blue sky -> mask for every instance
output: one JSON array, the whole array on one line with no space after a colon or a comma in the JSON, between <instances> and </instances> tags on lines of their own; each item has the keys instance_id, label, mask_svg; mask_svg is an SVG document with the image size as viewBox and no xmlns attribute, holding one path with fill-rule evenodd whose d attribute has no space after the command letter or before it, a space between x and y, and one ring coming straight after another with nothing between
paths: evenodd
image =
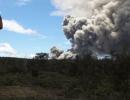
<instances>
[{"instance_id":1,"label":"blue sky","mask_svg":"<svg viewBox=\"0 0 130 100\"><path fill-rule=\"evenodd\" d=\"M63 50L67 50L70 46L65 38L64 34L62 30L62 25L63 17L56 16L52 16L51 14L54 10L55 12L55 8L52 4L51 0L0 0L0 12L3 19L4 26L4 30L0 30L0 56L7 55L7 56L14 55L22 57L26 57L36 53L39 52L49 52L49 50L52 46L56 46L63 49Z\"/></svg>"}]
</instances>

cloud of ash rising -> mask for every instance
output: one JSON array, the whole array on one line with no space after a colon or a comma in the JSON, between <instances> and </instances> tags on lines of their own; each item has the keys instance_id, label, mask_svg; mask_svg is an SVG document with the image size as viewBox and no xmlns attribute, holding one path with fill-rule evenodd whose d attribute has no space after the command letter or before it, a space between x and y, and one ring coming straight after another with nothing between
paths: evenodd
<instances>
[{"instance_id":1,"label":"cloud of ash rising","mask_svg":"<svg viewBox=\"0 0 130 100\"><path fill-rule=\"evenodd\" d=\"M54 48L53 46L50 50L51 58L54 59L76 59L74 58L78 55L74 54L71 50L69 50L66 52L65 52L62 50L61 50L54 46Z\"/></svg>"},{"instance_id":2,"label":"cloud of ash rising","mask_svg":"<svg viewBox=\"0 0 130 100\"><path fill-rule=\"evenodd\" d=\"M71 42L72 46L71 50L67 51L68 56L70 53L72 56L76 54L80 56L82 56L91 53L95 55L96 54L108 54L112 52L119 53L123 52L124 50L130 53L130 0L64 0L66 1L58 0L53 0L53 2L56 6L57 10L55 13L56 16L56 12L63 12L61 13L65 15L68 14L72 16L66 16L64 19L63 26L63 30L67 39ZM67 56L62 56L67 54L65 52L64 54L60 54L59 58L64 58Z\"/></svg>"}]
</instances>

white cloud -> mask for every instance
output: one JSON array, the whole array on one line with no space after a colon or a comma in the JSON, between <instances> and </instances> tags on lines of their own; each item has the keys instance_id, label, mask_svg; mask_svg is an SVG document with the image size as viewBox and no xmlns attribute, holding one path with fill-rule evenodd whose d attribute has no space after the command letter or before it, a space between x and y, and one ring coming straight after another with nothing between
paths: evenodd
<instances>
[{"instance_id":1,"label":"white cloud","mask_svg":"<svg viewBox=\"0 0 130 100\"><path fill-rule=\"evenodd\" d=\"M31 35L36 35L39 33L37 31L29 28L25 28L20 24L16 21L14 20L5 20L4 18L3 22L3 26L5 30L17 33Z\"/></svg>"},{"instance_id":2,"label":"white cloud","mask_svg":"<svg viewBox=\"0 0 130 100\"><path fill-rule=\"evenodd\" d=\"M0 43L0 56L5 56L12 57L16 57L16 50L8 43Z\"/></svg>"},{"instance_id":3,"label":"white cloud","mask_svg":"<svg viewBox=\"0 0 130 100\"><path fill-rule=\"evenodd\" d=\"M17 4L21 6L27 5L27 4L31 2L33 0L16 0Z\"/></svg>"},{"instance_id":4,"label":"white cloud","mask_svg":"<svg viewBox=\"0 0 130 100\"><path fill-rule=\"evenodd\" d=\"M56 10L51 13L52 16L62 16L69 15L73 6L73 1L78 1L76 0L64 0L66 1L60 0L51 0L53 5L56 7ZM79 1L81 0L77 0Z\"/></svg>"},{"instance_id":5,"label":"white cloud","mask_svg":"<svg viewBox=\"0 0 130 100\"><path fill-rule=\"evenodd\" d=\"M55 6L56 10L51 13L51 15L58 16L70 15L77 16L85 16L89 14L91 9L91 6L90 5L94 6L93 5L95 4L91 4L91 2L100 1L98 0L63 0L65 1L61 0L51 0L53 5Z\"/></svg>"}]
</instances>

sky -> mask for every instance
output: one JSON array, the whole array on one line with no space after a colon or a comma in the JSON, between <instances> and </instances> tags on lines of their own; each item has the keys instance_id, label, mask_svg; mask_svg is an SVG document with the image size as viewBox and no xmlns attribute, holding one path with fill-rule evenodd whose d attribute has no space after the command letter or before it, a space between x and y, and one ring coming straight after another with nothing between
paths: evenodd
<instances>
[{"instance_id":1,"label":"sky","mask_svg":"<svg viewBox=\"0 0 130 100\"><path fill-rule=\"evenodd\" d=\"M54 46L56 46L63 49L63 50L67 50L70 46L69 42L66 39L62 30L62 26L63 18L62 16L54 16L56 15L55 11L56 9L52 3L52 1L50 0L0 0L0 15L2 16L3 20L4 27L3 30L0 30L0 56L5 56L26 57L30 57L34 55L36 53L42 52L46 52L49 53L50 48Z\"/></svg>"}]
</instances>

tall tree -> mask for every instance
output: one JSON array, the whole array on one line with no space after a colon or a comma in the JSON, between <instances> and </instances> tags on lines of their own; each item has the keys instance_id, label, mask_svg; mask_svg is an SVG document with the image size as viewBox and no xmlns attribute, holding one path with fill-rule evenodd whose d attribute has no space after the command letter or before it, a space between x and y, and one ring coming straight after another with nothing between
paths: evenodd
<instances>
[{"instance_id":1,"label":"tall tree","mask_svg":"<svg viewBox=\"0 0 130 100\"><path fill-rule=\"evenodd\" d=\"M34 57L35 59L44 60L48 60L49 56L48 53L36 53L36 56Z\"/></svg>"}]
</instances>

